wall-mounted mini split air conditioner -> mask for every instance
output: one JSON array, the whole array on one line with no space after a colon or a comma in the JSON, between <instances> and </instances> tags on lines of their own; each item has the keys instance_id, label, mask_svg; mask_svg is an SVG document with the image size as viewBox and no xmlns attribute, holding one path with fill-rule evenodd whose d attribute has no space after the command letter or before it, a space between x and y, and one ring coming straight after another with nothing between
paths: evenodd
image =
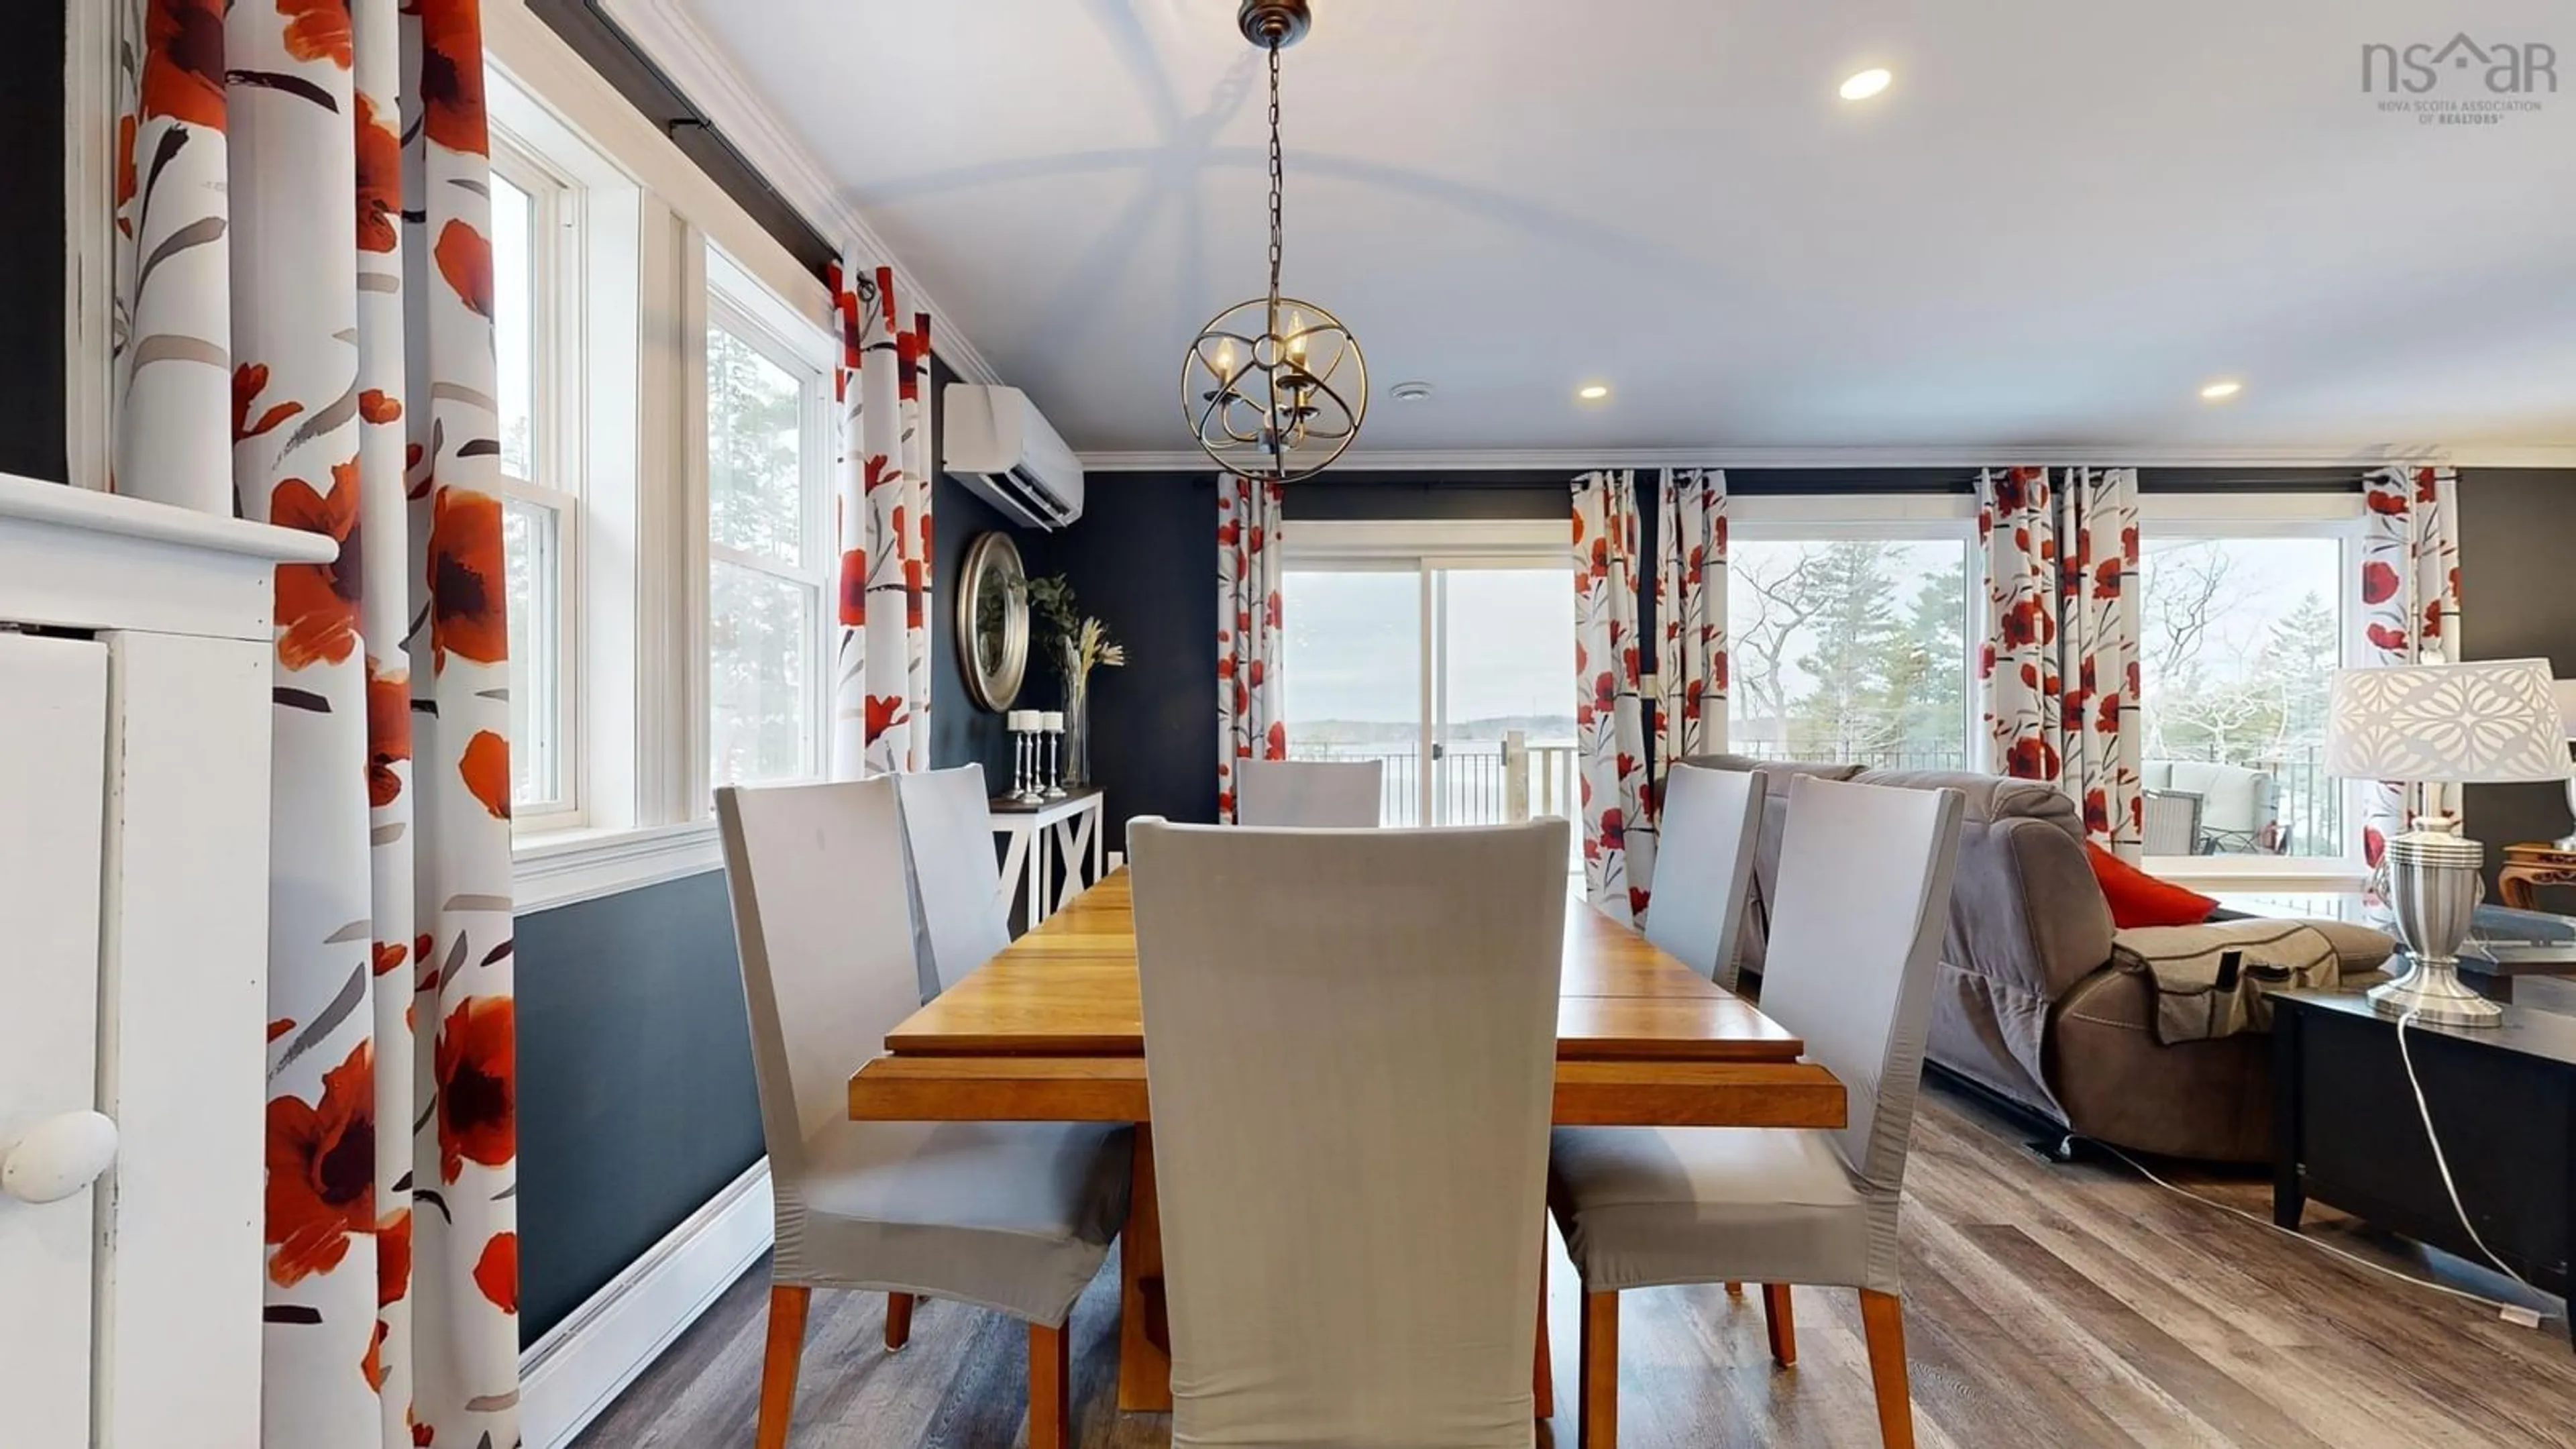
<instances>
[{"instance_id":1,"label":"wall-mounted mini split air conditioner","mask_svg":"<svg viewBox=\"0 0 2576 1449\"><path fill-rule=\"evenodd\" d=\"M1085 492L1082 462L1018 388L952 382L942 395L943 469L1017 521L1048 530L1064 528L1080 516Z\"/></svg>"}]
</instances>

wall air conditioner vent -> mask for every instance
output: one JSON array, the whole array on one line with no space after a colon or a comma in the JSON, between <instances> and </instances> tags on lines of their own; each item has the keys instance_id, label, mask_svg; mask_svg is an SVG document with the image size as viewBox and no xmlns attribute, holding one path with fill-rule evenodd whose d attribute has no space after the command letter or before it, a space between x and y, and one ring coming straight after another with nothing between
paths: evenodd
<instances>
[{"instance_id":1,"label":"wall air conditioner vent","mask_svg":"<svg viewBox=\"0 0 2576 1449\"><path fill-rule=\"evenodd\" d=\"M944 470L1019 523L1046 530L1063 529L1081 516L1085 478L1080 460L1018 388L952 382L943 393Z\"/></svg>"}]
</instances>

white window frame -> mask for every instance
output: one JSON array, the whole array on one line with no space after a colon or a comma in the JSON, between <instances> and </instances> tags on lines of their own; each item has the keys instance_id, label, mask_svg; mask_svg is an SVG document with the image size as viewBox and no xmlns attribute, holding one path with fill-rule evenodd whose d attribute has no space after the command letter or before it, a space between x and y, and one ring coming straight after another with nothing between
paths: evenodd
<instances>
[{"instance_id":1,"label":"white window frame","mask_svg":"<svg viewBox=\"0 0 2576 1449\"><path fill-rule=\"evenodd\" d=\"M1962 768L1977 770L1979 732L1982 722L1979 670L1983 631L1978 601L1984 597L1985 576L1978 534L1976 498L1967 494L1777 495L1730 496L1727 506L1730 556L1736 543L1833 541L1954 542L1961 546L1965 563L1961 628L1962 714L1960 729ZM1733 648L1734 628L1729 618L1729 645Z\"/></svg>"},{"instance_id":2,"label":"white window frame","mask_svg":"<svg viewBox=\"0 0 2576 1449\"><path fill-rule=\"evenodd\" d=\"M834 680L831 673L837 625L835 582L838 561L832 531L834 493L831 400L833 338L803 317L713 243L703 245L704 326L696 331L701 352L695 372L696 446L692 452L691 499L704 563L693 572L698 618L705 620L711 605L711 570L717 562L746 568L811 589L815 603L804 663L810 692L800 744L798 778L819 778L827 772ZM799 456L803 519L801 557L794 566L752 551L720 545L712 539L708 489L711 437L707 424L707 369L703 350L711 330L721 330L798 379L803 393ZM704 683L709 661L703 639L693 661L699 677L693 746L694 798L700 811L711 809L713 785L710 752L712 694Z\"/></svg>"},{"instance_id":3,"label":"white window frame","mask_svg":"<svg viewBox=\"0 0 2576 1449\"><path fill-rule=\"evenodd\" d=\"M2347 665L2356 657L2363 626L2352 581L2357 575L2364 517L2360 492L2267 492L2250 486L2239 491L2144 494L2140 500L2141 541L2212 539L2329 539L2339 542L2337 608L2341 623L2340 660ZM2243 892L2331 893L2358 889L2368 876L2357 829L2352 829L2342 857L2147 856L2143 866L2157 876L2206 891ZM2346 822L2357 822L2362 802L2358 786L2346 781L2341 790Z\"/></svg>"},{"instance_id":4,"label":"white window frame","mask_svg":"<svg viewBox=\"0 0 2576 1449\"><path fill-rule=\"evenodd\" d=\"M528 196L530 212L532 478L519 477L495 466L496 489L505 499L545 510L553 516L556 565L551 583L557 676L551 683L554 793L544 799L512 802L513 832L537 833L578 828L586 823L582 699L586 674L583 650L585 498L580 400L585 397L585 350L580 344L586 289L583 260L581 188L506 129L496 128L490 145L492 171Z\"/></svg>"},{"instance_id":5,"label":"white window frame","mask_svg":"<svg viewBox=\"0 0 2576 1449\"><path fill-rule=\"evenodd\" d=\"M1283 529L1283 571L1413 573L1418 579L1416 672L1419 679L1417 760L1437 763L1446 726L1447 650L1442 647L1442 627L1447 616L1446 571L1460 569L1556 569L1571 572L1573 565L1565 524L1557 520L1318 520L1293 523ZM1438 792L1438 769L1417 769L1416 818L1431 824ZM1576 681L1567 678L1569 709Z\"/></svg>"},{"instance_id":6,"label":"white window frame","mask_svg":"<svg viewBox=\"0 0 2576 1449\"><path fill-rule=\"evenodd\" d=\"M705 677L704 357L710 241L725 248L725 262L755 280L787 332L811 340L816 367L827 375L835 356L832 299L821 281L548 26L516 1L484 7L487 93L494 126L578 188L583 285L579 327L566 315L560 340L583 359L586 389L564 398L581 449L579 817L552 816L513 833L514 891L523 913L706 871L722 863L706 790Z\"/></svg>"}]
</instances>

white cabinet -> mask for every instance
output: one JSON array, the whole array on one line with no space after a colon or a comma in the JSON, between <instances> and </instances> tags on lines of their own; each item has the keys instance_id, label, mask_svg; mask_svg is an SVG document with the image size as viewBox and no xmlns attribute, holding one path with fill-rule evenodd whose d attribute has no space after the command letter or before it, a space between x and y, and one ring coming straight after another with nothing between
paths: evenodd
<instances>
[{"instance_id":1,"label":"white cabinet","mask_svg":"<svg viewBox=\"0 0 2576 1449\"><path fill-rule=\"evenodd\" d=\"M0 1441L16 1449L152 1449L163 1444L252 1449L259 1433L271 590L278 562L328 560L334 545L308 535L0 475L0 1306Z\"/></svg>"},{"instance_id":2,"label":"white cabinet","mask_svg":"<svg viewBox=\"0 0 2576 1449\"><path fill-rule=\"evenodd\" d=\"M0 839L0 1086L0 1171L11 1179L52 1164L26 1161L47 1152L53 1124L95 1111L99 861L105 760L106 648L98 642L0 635L0 804L8 823ZM37 1313L0 1312L0 1416L30 1445L85 1445L89 1425L91 1276L89 1193L83 1189L57 1202L29 1203L21 1193L0 1193L0 1300L36 1306Z\"/></svg>"}]
</instances>

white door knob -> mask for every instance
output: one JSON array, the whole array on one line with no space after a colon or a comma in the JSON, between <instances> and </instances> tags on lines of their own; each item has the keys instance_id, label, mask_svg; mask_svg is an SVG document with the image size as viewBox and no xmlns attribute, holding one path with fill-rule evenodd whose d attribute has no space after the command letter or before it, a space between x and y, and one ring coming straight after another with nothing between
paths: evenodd
<instances>
[{"instance_id":1,"label":"white door knob","mask_svg":"<svg viewBox=\"0 0 2576 1449\"><path fill-rule=\"evenodd\" d=\"M119 1139L115 1122L96 1111L77 1111L50 1118L29 1129L13 1144L0 1151L0 1192L27 1203L49 1203L75 1195L115 1163Z\"/></svg>"}]
</instances>

